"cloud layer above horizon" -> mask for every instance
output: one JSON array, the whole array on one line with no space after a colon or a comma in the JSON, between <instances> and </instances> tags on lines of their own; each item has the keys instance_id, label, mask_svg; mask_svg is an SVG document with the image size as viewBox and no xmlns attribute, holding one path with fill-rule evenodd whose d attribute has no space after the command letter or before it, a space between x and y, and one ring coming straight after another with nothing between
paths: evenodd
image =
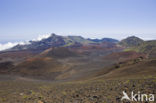
<instances>
[{"instance_id":1,"label":"cloud layer above horizon","mask_svg":"<svg viewBox=\"0 0 156 103\"><path fill-rule=\"evenodd\" d=\"M8 49L13 47L17 45L21 45L30 44L30 42L28 41L23 41L19 42L10 42L2 44L0 42L0 51ZM39 41L43 39L47 38L51 35L50 34L47 34L43 35L39 35L36 39L32 39L32 41Z\"/></svg>"}]
</instances>

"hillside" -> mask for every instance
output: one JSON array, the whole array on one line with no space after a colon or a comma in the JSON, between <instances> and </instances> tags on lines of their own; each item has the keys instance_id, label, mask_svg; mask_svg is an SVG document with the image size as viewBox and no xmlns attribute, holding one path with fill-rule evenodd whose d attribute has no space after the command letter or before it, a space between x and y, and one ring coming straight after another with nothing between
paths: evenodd
<instances>
[{"instance_id":1,"label":"hillside","mask_svg":"<svg viewBox=\"0 0 156 103\"><path fill-rule=\"evenodd\" d=\"M115 46L116 45L108 46L111 44L107 44L103 45L91 45L85 46L78 48L73 48L59 47L51 48L47 49L39 54L28 58L22 62L18 63L17 65L13 65L13 69L9 69L9 70L8 74L17 75L25 77L33 78L38 79L59 80L75 80L85 78L89 78L103 67L105 67L113 64L115 62L113 61L108 63L107 60L103 60L102 57L106 55L110 54L113 52L121 51L122 49Z\"/></svg>"},{"instance_id":2,"label":"hillside","mask_svg":"<svg viewBox=\"0 0 156 103\"><path fill-rule=\"evenodd\" d=\"M125 78L129 79L144 78L151 77L155 77L156 73L156 68L155 70L156 65L156 61L155 59L151 60L143 59L143 57L137 57L139 58L132 59L124 62L120 62L116 64L112 67L111 71L105 74L105 70L104 72L104 70L100 71L98 75L102 74L102 75L100 78L109 79L127 79ZM104 73L104 76L103 74L101 73Z\"/></svg>"},{"instance_id":3,"label":"hillside","mask_svg":"<svg viewBox=\"0 0 156 103\"><path fill-rule=\"evenodd\" d=\"M122 40L119 44L126 47L125 50L126 51L134 51L146 54L146 56L147 54L149 58L156 58L156 51L155 53L156 49L156 41L154 40L144 41L136 37L129 37L129 38ZM132 42L129 42L130 41Z\"/></svg>"},{"instance_id":4,"label":"hillside","mask_svg":"<svg viewBox=\"0 0 156 103\"><path fill-rule=\"evenodd\" d=\"M129 37L120 41L119 44L125 47L134 47L139 46L145 41L137 37L133 36L132 36L130 37Z\"/></svg>"},{"instance_id":5,"label":"hillside","mask_svg":"<svg viewBox=\"0 0 156 103\"><path fill-rule=\"evenodd\" d=\"M156 41L154 40L150 40L152 41L146 41L141 45L137 48L139 49L135 49L139 52L142 52L148 54L149 58L156 58Z\"/></svg>"}]
</instances>

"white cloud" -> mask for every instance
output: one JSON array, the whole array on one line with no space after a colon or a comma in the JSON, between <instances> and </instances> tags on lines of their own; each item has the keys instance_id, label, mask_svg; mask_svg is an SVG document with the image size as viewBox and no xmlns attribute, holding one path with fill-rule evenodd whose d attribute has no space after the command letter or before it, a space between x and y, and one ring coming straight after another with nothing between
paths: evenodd
<instances>
[{"instance_id":1,"label":"white cloud","mask_svg":"<svg viewBox=\"0 0 156 103\"><path fill-rule=\"evenodd\" d=\"M13 43L9 42L5 44L0 44L0 51L11 48L12 47L18 44L19 43Z\"/></svg>"},{"instance_id":2,"label":"white cloud","mask_svg":"<svg viewBox=\"0 0 156 103\"><path fill-rule=\"evenodd\" d=\"M46 34L44 35L40 35L35 39L32 40L34 41L39 41L43 39L47 38L52 34Z\"/></svg>"},{"instance_id":3,"label":"white cloud","mask_svg":"<svg viewBox=\"0 0 156 103\"><path fill-rule=\"evenodd\" d=\"M28 41L24 41L26 42L9 42L4 44L0 44L0 51L8 49L13 47L19 44L21 45L30 44L30 42ZM39 41L43 39L47 38L51 35L50 34L46 34L44 35L40 35L35 39L32 40L34 41Z\"/></svg>"},{"instance_id":4,"label":"white cloud","mask_svg":"<svg viewBox=\"0 0 156 103\"><path fill-rule=\"evenodd\" d=\"M4 44L0 44L0 51L8 49L13 47L19 44L20 45L30 44L29 43L28 41L25 42L13 42L15 43L9 42Z\"/></svg>"}]
</instances>

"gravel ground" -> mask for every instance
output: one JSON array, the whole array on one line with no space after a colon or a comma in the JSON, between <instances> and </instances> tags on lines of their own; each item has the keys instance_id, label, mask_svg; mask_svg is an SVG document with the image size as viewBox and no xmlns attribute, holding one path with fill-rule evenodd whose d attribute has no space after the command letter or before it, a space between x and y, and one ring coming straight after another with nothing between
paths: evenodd
<instances>
[{"instance_id":1,"label":"gravel ground","mask_svg":"<svg viewBox=\"0 0 156 103\"><path fill-rule=\"evenodd\" d=\"M156 94L156 78L151 78L153 79L139 79L127 80L129 79L123 80L105 80L91 81L71 82L60 83L42 82L34 82L14 81L1 81L0 84L0 103L130 103L132 102L126 101L121 101L122 93L122 91L126 91L128 95L133 91L136 93L139 91L143 94L143 93L150 94ZM145 101L141 103L150 103ZM136 102L134 102L139 103L141 102Z\"/></svg>"}]
</instances>

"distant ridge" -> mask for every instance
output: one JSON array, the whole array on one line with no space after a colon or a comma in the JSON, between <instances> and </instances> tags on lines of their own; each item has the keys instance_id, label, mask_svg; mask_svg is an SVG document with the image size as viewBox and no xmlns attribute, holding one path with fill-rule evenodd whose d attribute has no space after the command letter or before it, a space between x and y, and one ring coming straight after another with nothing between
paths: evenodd
<instances>
[{"instance_id":1,"label":"distant ridge","mask_svg":"<svg viewBox=\"0 0 156 103\"><path fill-rule=\"evenodd\" d=\"M100 39L87 39L94 42L110 42L115 43L120 42L118 40L110 38L104 38Z\"/></svg>"},{"instance_id":2,"label":"distant ridge","mask_svg":"<svg viewBox=\"0 0 156 103\"><path fill-rule=\"evenodd\" d=\"M118 40L110 38L96 39L86 39L80 36L63 36L57 35L53 33L47 38L43 39L39 41L30 41L30 43L25 45L17 45L10 49L9 49L10 51L25 50L39 50L37 49L42 50L43 48L43 50L53 47L75 47L79 46L77 47L84 45L93 44L105 42L117 43L118 41Z\"/></svg>"}]
</instances>

